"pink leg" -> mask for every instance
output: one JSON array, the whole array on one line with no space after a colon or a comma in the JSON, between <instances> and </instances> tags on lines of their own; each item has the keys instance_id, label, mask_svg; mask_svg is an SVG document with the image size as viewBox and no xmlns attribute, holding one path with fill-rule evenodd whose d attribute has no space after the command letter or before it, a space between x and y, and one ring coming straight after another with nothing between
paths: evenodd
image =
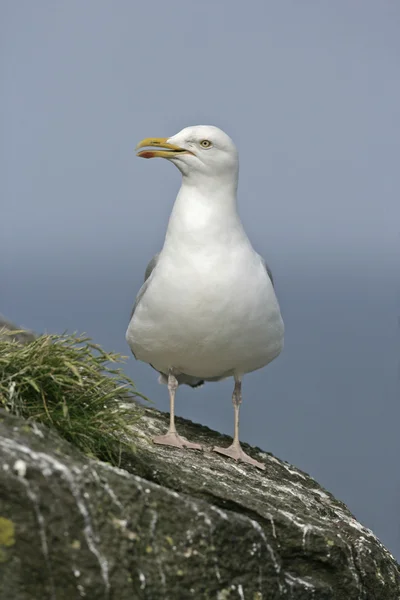
<instances>
[{"instance_id":1,"label":"pink leg","mask_svg":"<svg viewBox=\"0 0 400 600\"><path fill-rule=\"evenodd\" d=\"M201 444L192 443L179 435L176 430L175 425L175 413L174 409L175 399L175 394L178 387L178 381L171 371L168 377L168 387L170 398L170 424L167 434L153 438L153 442L156 444L171 446L181 448L202 449Z\"/></svg>"},{"instance_id":2,"label":"pink leg","mask_svg":"<svg viewBox=\"0 0 400 600\"><path fill-rule=\"evenodd\" d=\"M225 455L237 461L248 463L264 471L266 466L262 463L252 458L244 452L240 444L239 437L239 415L240 405L242 401L241 388L241 380L235 378L235 385L232 399L234 407L234 437L233 442L228 448L214 447L212 451Z\"/></svg>"}]
</instances>

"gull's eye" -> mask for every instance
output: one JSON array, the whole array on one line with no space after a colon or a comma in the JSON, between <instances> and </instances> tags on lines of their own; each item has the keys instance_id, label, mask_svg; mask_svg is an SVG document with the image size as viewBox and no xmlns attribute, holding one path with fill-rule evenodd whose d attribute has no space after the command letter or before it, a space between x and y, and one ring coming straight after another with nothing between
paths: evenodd
<instances>
[{"instance_id":1,"label":"gull's eye","mask_svg":"<svg viewBox=\"0 0 400 600\"><path fill-rule=\"evenodd\" d=\"M205 139L200 142L201 147L206 149L211 147L212 145L212 143L208 140Z\"/></svg>"}]
</instances>

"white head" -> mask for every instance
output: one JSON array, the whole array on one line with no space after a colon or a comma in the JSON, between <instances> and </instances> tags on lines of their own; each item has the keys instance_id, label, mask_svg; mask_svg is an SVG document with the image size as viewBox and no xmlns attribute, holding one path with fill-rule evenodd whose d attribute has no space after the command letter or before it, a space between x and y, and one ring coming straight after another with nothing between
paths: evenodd
<instances>
[{"instance_id":1,"label":"white head","mask_svg":"<svg viewBox=\"0 0 400 600\"><path fill-rule=\"evenodd\" d=\"M169 138L146 138L139 143L137 148L153 147L162 148L162 150L141 150L137 155L144 158L162 157L169 160L175 164L181 172L184 178L189 180L193 179L196 183L215 184L217 179L222 184L237 186L239 162L237 149L231 138L220 129L214 126L194 126L185 128L175 135Z\"/></svg>"}]
</instances>

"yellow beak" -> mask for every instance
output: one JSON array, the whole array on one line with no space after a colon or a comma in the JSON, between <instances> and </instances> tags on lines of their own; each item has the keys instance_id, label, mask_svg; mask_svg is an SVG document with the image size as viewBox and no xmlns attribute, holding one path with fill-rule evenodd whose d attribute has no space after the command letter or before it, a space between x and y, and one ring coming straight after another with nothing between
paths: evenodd
<instances>
[{"instance_id":1,"label":"yellow beak","mask_svg":"<svg viewBox=\"0 0 400 600\"><path fill-rule=\"evenodd\" d=\"M168 138L146 138L139 142L136 149L151 147L163 148L165 150L143 150L137 153L137 156L144 158L152 158L156 157L169 158L185 153L191 154L191 152L185 149L167 142Z\"/></svg>"}]
</instances>

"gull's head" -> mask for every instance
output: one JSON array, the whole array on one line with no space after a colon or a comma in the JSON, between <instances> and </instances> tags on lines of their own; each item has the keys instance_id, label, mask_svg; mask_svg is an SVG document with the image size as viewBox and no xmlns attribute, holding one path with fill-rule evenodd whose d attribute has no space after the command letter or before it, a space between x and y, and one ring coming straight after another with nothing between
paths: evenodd
<instances>
[{"instance_id":1,"label":"gull's head","mask_svg":"<svg viewBox=\"0 0 400 600\"><path fill-rule=\"evenodd\" d=\"M235 145L229 136L220 129L214 126L206 126L202 125L185 128L175 135L169 138L146 138L137 145L137 150L141 149L137 155L144 158L151 158L158 157L165 158L174 163L185 177L204 178L223 178L237 183L238 169L238 153Z\"/></svg>"}]
</instances>

